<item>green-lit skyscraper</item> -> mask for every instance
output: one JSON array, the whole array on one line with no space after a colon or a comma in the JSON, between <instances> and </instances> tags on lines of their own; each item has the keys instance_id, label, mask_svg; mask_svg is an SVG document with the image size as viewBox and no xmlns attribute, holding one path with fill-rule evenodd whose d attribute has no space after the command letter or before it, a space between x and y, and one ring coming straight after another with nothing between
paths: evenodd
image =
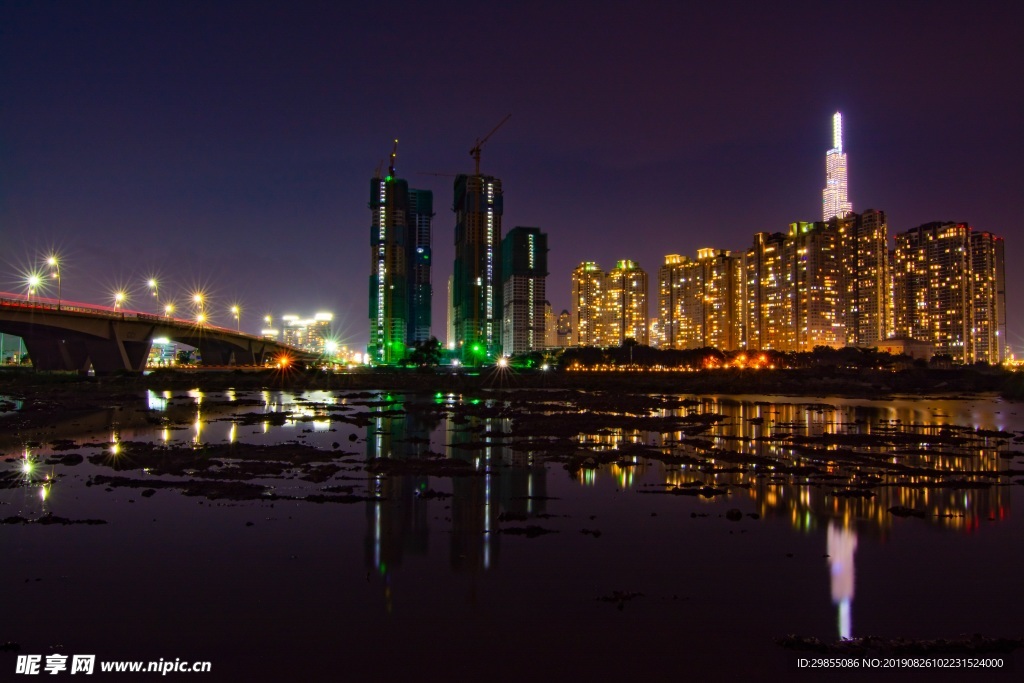
<instances>
[{"instance_id":1,"label":"green-lit skyscraper","mask_svg":"<svg viewBox=\"0 0 1024 683\"><path fill-rule=\"evenodd\" d=\"M386 176L372 178L370 187L371 233L371 271L369 279L369 303L370 335L368 353L374 363L388 364L402 361L410 345L427 340L430 335L432 290L430 281L431 247L432 191L409 189L407 181L395 178L394 153Z\"/></svg>"},{"instance_id":2,"label":"green-lit skyscraper","mask_svg":"<svg viewBox=\"0 0 1024 683\"><path fill-rule=\"evenodd\" d=\"M546 321L545 317L547 262L547 235L535 227L515 227L502 239L503 322L502 337L504 355L518 355L543 350L546 346Z\"/></svg>"},{"instance_id":3,"label":"green-lit skyscraper","mask_svg":"<svg viewBox=\"0 0 1024 683\"><path fill-rule=\"evenodd\" d=\"M476 365L500 354L502 347L501 333L502 317L501 256L500 252L503 205L501 181L493 176L460 174L455 178L453 209L456 215L455 238L455 257L452 282L452 299L454 342L465 362Z\"/></svg>"}]
</instances>

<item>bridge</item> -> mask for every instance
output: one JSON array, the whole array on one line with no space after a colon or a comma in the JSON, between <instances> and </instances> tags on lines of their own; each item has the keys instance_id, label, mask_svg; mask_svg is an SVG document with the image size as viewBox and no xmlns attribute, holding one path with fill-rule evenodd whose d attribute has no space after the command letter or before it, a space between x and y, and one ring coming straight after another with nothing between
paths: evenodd
<instances>
[{"instance_id":1,"label":"bridge","mask_svg":"<svg viewBox=\"0 0 1024 683\"><path fill-rule=\"evenodd\" d=\"M164 338L198 349L204 366L231 366L264 365L281 358L287 358L289 362L307 363L317 360L317 354L235 330L189 320L115 308L37 297L29 298L15 294L0 293L0 332L21 337L35 369L46 371L60 370L86 372L91 368L98 374L109 374L121 371L141 372L145 369L154 338Z\"/></svg>"}]
</instances>

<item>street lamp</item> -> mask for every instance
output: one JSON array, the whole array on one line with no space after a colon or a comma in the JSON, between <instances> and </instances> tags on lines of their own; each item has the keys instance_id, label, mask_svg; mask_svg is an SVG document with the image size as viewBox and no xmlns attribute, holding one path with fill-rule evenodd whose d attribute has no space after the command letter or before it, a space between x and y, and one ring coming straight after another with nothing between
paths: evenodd
<instances>
[{"instance_id":1,"label":"street lamp","mask_svg":"<svg viewBox=\"0 0 1024 683\"><path fill-rule=\"evenodd\" d=\"M41 282L41 277L37 274L33 273L28 276L27 280L28 290L28 296L30 302L33 295L35 291L39 286Z\"/></svg>"},{"instance_id":2,"label":"street lamp","mask_svg":"<svg viewBox=\"0 0 1024 683\"><path fill-rule=\"evenodd\" d=\"M126 295L124 291L117 291L114 295L114 311L118 310L123 304L126 299Z\"/></svg>"},{"instance_id":3,"label":"street lamp","mask_svg":"<svg viewBox=\"0 0 1024 683\"><path fill-rule=\"evenodd\" d=\"M166 315L170 319L174 310L174 305L170 303L164 307L165 316Z\"/></svg>"},{"instance_id":4,"label":"street lamp","mask_svg":"<svg viewBox=\"0 0 1024 683\"><path fill-rule=\"evenodd\" d=\"M155 300L159 311L159 285L158 281L154 278L148 278L147 285L151 291L151 293Z\"/></svg>"},{"instance_id":5,"label":"street lamp","mask_svg":"<svg viewBox=\"0 0 1024 683\"><path fill-rule=\"evenodd\" d=\"M47 260L47 264L53 269L53 277L56 278L58 286L58 310L62 309L61 308L62 293L61 288L61 275L59 261L56 255L50 255Z\"/></svg>"},{"instance_id":6,"label":"street lamp","mask_svg":"<svg viewBox=\"0 0 1024 683\"><path fill-rule=\"evenodd\" d=\"M234 305L231 307L231 311L236 321L236 331L240 332L240 308L238 305Z\"/></svg>"}]
</instances>

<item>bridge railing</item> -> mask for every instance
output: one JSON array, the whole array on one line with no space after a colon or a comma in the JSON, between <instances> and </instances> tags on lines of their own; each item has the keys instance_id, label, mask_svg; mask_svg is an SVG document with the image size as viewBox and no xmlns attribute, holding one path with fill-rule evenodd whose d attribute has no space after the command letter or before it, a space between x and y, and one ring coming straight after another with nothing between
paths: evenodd
<instances>
[{"instance_id":1,"label":"bridge railing","mask_svg":"<svg viewBox=\"0 0 1024 683\"><path fill-rule=\"evenodd\" d=\"M214 331L253 340L266 341L261 337L241 332L236 329L205 323L201 324L194 320L176 318L138 311L127 310L108 306L84 304L77 302L35 296L31 297L8 293L0 293L0 307L69 313L81 313L114 320L135 320L154 323L175 325L179 327L200 329L204 331ZM301 354L309 352L274 340L278 346Z\"/></svg>"}]
</instances>

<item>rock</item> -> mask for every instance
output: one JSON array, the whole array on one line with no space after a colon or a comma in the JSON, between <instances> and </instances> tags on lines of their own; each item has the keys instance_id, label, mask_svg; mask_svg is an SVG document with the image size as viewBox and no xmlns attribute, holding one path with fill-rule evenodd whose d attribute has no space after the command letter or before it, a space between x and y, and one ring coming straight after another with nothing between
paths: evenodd
<instances>
[{"instance_id":1,"label":"rock","mask_svg":"<svg viewBox=\"0 0 1024 683\"><path fill-rule=\"evenodd\" d=\"M743 517L743 513L739 509L733 508L728 510L725 514L726 519L734 522L741 521Z\"/></svg>"}]
</instances>

